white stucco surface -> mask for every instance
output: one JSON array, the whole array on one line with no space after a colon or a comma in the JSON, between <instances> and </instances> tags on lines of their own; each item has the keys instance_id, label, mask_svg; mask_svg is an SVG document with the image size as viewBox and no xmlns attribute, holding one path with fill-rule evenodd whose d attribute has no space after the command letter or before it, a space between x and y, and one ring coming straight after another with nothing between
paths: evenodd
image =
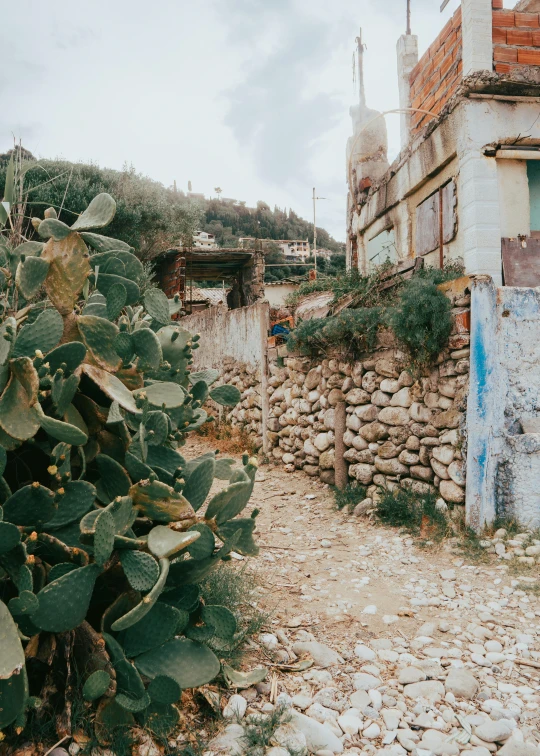
<instances>
[{"instance_id":1,"label":"white stucco surface","mask_svg":"<svg viewBox=\"0 0 540 756\"><path fill-rule=\"evenodd\" d=\"M501 236L507 238L530 234L530 215L529 188L527 174L527 162L523 160L505 160L497 160L498 182Z\"/></svg>"}]
</instances>

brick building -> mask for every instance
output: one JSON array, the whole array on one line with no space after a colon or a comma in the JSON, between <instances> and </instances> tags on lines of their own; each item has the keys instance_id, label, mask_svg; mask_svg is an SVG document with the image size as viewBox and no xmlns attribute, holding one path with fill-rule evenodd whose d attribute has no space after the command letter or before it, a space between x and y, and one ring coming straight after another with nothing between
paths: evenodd
<instances>
[{"instance_id":1,"label":"brick building","mask_svg":"<svg viewBox=\"0 0 540 756\"><path fill-rule=\"evenodd\" d=\"M502 0L462 0L461 7L452 15L422 57L418 57L417 37L411 34L400 37L397 50L401 119L402 152L390 167L387 158L386 130L383 117L363 102L351 109L354 130L347 149L349 191L347 264L365 271L388 259L397 263L419 257L434 267L461 258L468 274L489 274L496 284L540 286L540 137L540 14L537 0L522 0L513 10L502 8Z\"/></svg>"}]
</instances>

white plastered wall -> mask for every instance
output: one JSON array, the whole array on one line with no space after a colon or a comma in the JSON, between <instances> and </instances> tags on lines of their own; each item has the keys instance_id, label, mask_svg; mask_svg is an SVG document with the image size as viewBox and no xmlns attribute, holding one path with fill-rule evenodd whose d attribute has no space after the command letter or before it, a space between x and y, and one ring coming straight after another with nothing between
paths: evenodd
<instances>
[{"instance_id":1,"label":"white plastered wall","mask_svg":"<svg viewBox=\"0 0 540 756\"><path fill-rule=\"evenodd\" d=\"M530 214L529 187L527 173L527 160L516 160L502 159L497 161L501 237L516 237L530 234Z\"/></svg>"}]
</instances>

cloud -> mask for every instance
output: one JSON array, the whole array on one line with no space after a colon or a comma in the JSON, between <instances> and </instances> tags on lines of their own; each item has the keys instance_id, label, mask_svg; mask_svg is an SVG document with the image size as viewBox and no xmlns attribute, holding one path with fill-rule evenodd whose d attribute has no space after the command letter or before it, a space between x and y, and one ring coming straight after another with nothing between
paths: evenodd
<instances>
[{"instance_id":1,"label":"cloud","mask_svg":"<svg viewBox=\"0 0 540 756\"><path fill-rule=\"evenodd\" d=\"M242 147L250 150L258 175L276 184L287 184L299 178L309 179L311 157L315 142L331 129L341 116L341 105L338 97L331 92L314 91L313 82L322 74L323 68L339 41L335 26L315 17L307 11L305 4L300 9L290 0L277 0L262 19L242 0L232 0L228 5L236 8L235 31L251 29L255 36L251 38L252 64L244 79L226 93L230 104L225 121ZM253 21L258 18L258 23L256 28Z\"/></svg>"}]
</instances>

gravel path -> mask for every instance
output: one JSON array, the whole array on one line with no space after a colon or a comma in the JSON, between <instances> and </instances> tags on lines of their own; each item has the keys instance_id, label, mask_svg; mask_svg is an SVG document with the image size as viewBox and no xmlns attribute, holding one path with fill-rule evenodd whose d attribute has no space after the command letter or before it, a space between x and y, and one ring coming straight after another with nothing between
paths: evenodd
<instances>
[{"instance_id":1,"label":"gravel path","mask_svg":"<svg viewBox=\"0 0 540 756\"><path fill-rule=\"evenodd\" d=\"M272 746L256 752L273 756L314 753L325 756L335 753L428 756L489 756L540 756L540 606L534 572L516 576L508 561L493 554L488 564L470 564L455 552L455 544L419 549L411 538L335 509L328 487L300 473L288 473L268 465L260 470L250 506L262 509L257 521L261 556L253 562L263 581L262 604L274 610L271 629L258 638L261 663L267 663L269 654L277 662L293 664L309 656L315 663L304 671L276 671L267 681L232 698L226 711L243 715L210 744L208 753L244 753L243 728L250 719L268 715L277 704L288 707L290 720L274 733Z\"/></svg>"}]
</instances>

